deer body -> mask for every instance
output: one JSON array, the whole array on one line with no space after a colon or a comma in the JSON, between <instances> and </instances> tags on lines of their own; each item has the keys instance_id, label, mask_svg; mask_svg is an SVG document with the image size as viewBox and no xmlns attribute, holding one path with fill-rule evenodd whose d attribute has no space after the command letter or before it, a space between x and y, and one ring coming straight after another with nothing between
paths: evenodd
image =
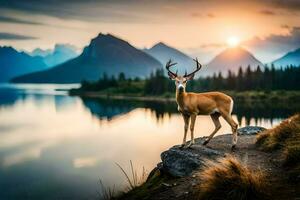
<instances>
[{"instance_id":1,"label":"deer body","mask_svg":"<svg viewBox=\"0 0 300 200\"><path fill-rule=\"evenodd\" d=\"M182 113L201 115L208 115L216 113L220 113L220 110L225 109L225 112L231 112L232 110L233 102L232 98L225 94L224 93L216 92L199 93L187 92L186 93L185 91L180 93L176 91L176 101L178 105L178 111Z\"/></svg>"},{"instance_id":2,"label":"deer body","mask_svg":"<svg viewBox=\"0 0 300 200\"><path fill-rule=\"evenodd\" d=\"M187 75L182 76L178 76L174 73L169 70L169 67L177 63L172 64L170 60L166 66L170 79L175 80L176 88L176 101L178 105L178 111L182 114L184 121L184 135L183 139L182 146L186 146L186 137L190 122L191 140L187 147L189 147L194 144L194 128L197 115L210 115L215 127L214 131L210 135L203 144L206 145L221 127L221 124L218 117L222 116L229 125L231 126L233 134L232 144L232 148L236 147L237 139L237 123L232 119L231 114L233 107L234 102L231 97L223 93L219 92L211 92L201 93L185 92L185 86L187 81L193 79L195 73L201 69L201 66L196 59L197 65L197 70Z\"/></svg>"}]
</instances>

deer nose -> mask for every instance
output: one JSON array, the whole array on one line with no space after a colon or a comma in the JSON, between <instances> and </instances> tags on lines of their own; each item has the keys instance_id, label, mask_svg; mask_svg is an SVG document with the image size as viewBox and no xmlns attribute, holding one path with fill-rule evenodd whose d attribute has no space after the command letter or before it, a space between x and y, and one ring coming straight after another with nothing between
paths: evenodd
<instances>
[{"instance_id":1,"label":"deer nose","mask_svg":"<svg viewBox=\"0 0 300 200\"><path fill-rule=\"evenodd\" d=\"M178 87L179 92L180 91L183 91L184 88L183 85L180 84Z\"/></svg>"}]
</instances>

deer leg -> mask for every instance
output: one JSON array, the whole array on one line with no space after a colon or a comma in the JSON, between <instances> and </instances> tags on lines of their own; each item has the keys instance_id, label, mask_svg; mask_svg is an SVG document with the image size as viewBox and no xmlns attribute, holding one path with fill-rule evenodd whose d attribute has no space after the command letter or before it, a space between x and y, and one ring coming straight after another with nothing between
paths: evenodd
<instances>
[{"instance_id":1,"label":"deer leg","mask_svg":"<svg viewBox=\"0 0 300 200\"><path fill-rule=\"evenodd\" d=\"M190 117L189 115L182 114L184 121L184 134L183 141L181 147L183 147L184 146L186 142L186 138L189 125Z\"/></svg>"},{"instance_id":2,"label":"deer leg","mask_svg":"<svg viewBox=\"0 0 300 200\"><path fill-rule=\"evenodd\" d=\"M214 126L215 124L215 128L214 130L210 135L204 142L203 145L206 145L213 137L221 127L221 124L219 120L220 115L219 113L215 113L210 115L212 120L213 120Z\"/></svg>"},{"instance_id":3,"label":"deer leg","mask_svg":"<svg viewBox=\"0 0 300 200\"><path fill-rule=\"evenodd\" d=\"M238 137L237 135L237 131L238 125L232 118L230 114L223 114L221 113L222 116L230 126L231 126L233 135L232 140L232 148L233 150L236 146Z\"/></svg>"},{"instance_id":4,"label":"deer leg","mask_svg":"<svg viewBox=\"0 0 300 200\"><path fill-rule=\"evenodd\" d=\"M197 115L193 114L192 116L191 114L191 123L190 127L191 135L191 140L189 144L188 143L187 147L190 147L195 143L194 138L194 128Z\"/></svg>"}]
</instances>

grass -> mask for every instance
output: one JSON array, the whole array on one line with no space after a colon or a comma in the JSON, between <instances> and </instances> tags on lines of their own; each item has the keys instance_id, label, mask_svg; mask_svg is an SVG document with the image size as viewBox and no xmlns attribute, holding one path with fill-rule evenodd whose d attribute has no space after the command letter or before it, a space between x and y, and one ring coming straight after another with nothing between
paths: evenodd
<instances>
[{"instance_id":1,"label":"grass","mask_svg":"<svg viewBox=\"0 0 300 200\"><path fill-rule=\"evenodd\" d=\"M278 151L279 155L282 159L282 165L286 167L288 176L292 180L299 181L300 173L300 113L298 113L283 121L277 126L271 129L269 129L258 135L257 138L256 144L263 150L274 152L272 151Z\"/></svg>"},{"instance_id":2,"label":"grass","mask_svg":"<svg viewBox=\"0 0 300 200\"><path fill-rule=\"evenodd\" d=\"M266 183L265 176L260 172L255 173L250 171L250 170L234 157L229 157L220 159L216 162L212 162L208 161L207 167L202 171L200 175L202 182L200 185L200 189L199 200L218 200L222 199L227 200L252 200L267 199L266 188Z\"/></svg>"},{"instance_id":3,"label":"grass","mask_svg":"<svg viewBox=\"0 0 300 200\"><path fill-rule=\"evenodd\" d=\"M120 169L126 178L128 185L129 186L125 189L128 191L132 190L139 186L145 182L147 178L147 174L146 171L144 167L143 168L141 175L138 175L137 171L134 167L132 162L130 159L130 168L131 174L125 171L123 167L117 163L116 164Z\"/></svg>"},{"instance_id":4,"label":"grass","mask_svg":"<svg viewBox=\"0 0 300 200\"><path fill-rule=\"evenodd\" d=\"M99 185L101 190L102 191L98 192L98 195L99 199L104 200L109 200L113 199L116 195L115 186L111 188L112 187L106 187L103 183L101 179L99 179Z\"/></svg>"},{"instance_id":5,"label":"grass","mask_svg":"<svg viewBox=\"0 0 300 200\"><path fill-rule=\"evenodd\" d=\"M277 126L271 129L269 129L258 135L257 138L256 144L261 147L261 149L265 150L270 151L283 148L285 147L289 147L294 146L293 141L298 140L299 142L300 136L299 137L300 131L300 114L298 113L287 119L283 121Z\"/></svg>"},{"instance_id":6,"label":"grass","mask_svg":"<svg viewBox=\"0 0 300 200\"><path fill-rule=\"evenodd\" d=\"M108 200L115 199L119 199L123 197L128 193L135 190L137 188L145 182L148 176L148 175L144 167L142 168L142 172L139 176L137 169L134 166L132 161L130 159L130 172L126 172L126 171L120 164L116 163L116 164L124 175L128 184L122 192L118 192L115 190L115 186L111 187L108 187L104 185L101 179L100 179L98 183L99 183L100 191L97 192L98 194L99 199Z\"/></svg>"},{"instance_id":7,"label":"grass","mask_svg":"<svg viewBox=\"0 0 300 200\"><path fill-rule=\"evenodd\" d=\"M158 170L154 170L154 171L146 181L147 182L145 182L139 186L134 188L134 189L127 191L129 192L124 193L117 198L117 199L136 200L147 199L154 193L158 193L162 190L164 181L165 182L167 182L175 178L169 176L169 175L162 173Z\"/></svg>"}]
</instances>

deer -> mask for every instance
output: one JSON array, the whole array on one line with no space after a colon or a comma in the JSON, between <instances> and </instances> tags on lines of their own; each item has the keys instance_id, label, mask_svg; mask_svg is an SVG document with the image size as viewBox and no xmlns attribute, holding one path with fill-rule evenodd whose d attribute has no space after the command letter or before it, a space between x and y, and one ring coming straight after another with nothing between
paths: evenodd
<instances>
[{"instance_id":1,"label":"deer","mask_svg":"<svg viewBox=\"0 0 300 200\"><path fill-rule=\"evenodd\" d=\"M231 115L232 113L234 103L231 97L223 93L215 91L209 92L196 93L192 92L186 92L186 85L188 81L193 80L195 75L202 67L197 58L193 59L196 63L196 68L192 73L187 74L187 70L183 76L177 75L178 70L175 73L170 70L170 68L178 63L172 63L171 59L166 63L166 67L168 75L171 80L175 81L176 88L176 92L175 96L178 107L178 110L181 114L183 118L184 122L184 135L182 143L180 147L183 148L189 148L195 144L194 135L194 128L197 115L210 115L215 127L212 133L204 140L203 145L206 146L213 137L221 128L221 124L219 120L220 116L231 126L232 132L232 144L231 149L235 150L238 138L237 131L238 125L233 119ZM187 144L186 142L186 138L189 126L190 122L191 141Z\"/></svg>"}]
</instances>

